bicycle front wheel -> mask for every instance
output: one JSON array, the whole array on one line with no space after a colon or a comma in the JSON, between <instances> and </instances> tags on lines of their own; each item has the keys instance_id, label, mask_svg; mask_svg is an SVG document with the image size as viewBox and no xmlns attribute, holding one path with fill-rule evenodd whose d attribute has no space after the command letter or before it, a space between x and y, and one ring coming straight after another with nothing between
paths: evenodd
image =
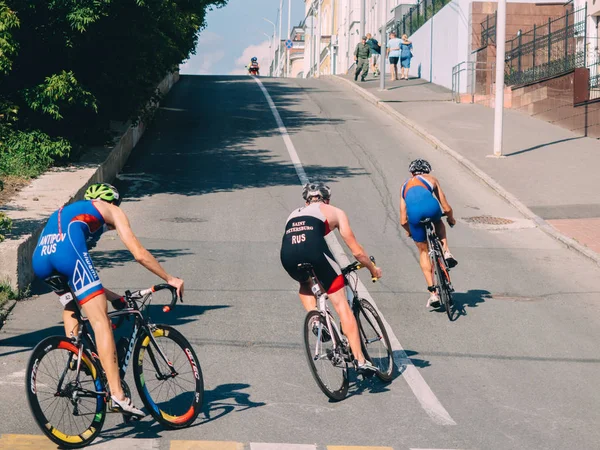
<instances>
[{"instance_id":1,"label":"bicycle front wheel","mask_svg":"<svg viewBox=\"0 0 600 450\"><path fill-rule=\"evenodd\" d=\"M341 340L337 334L335 328L333 328L333 336L330 336L325 319L319 311L310 311L306 317L304 327L304 340L307 358L312 375L323 393L332 400L339 401L345 398L347 394L349 385L347 369L347 365L340 348ZM337 346L334 348L334 342Z\"/></svg>"},{"instance_id":2,"label":"bicycle front wheel","mask_svg":"<svg viewBox=\"0 0 600 450\"><path fill-rule=\"evenodd\" d=\"M34 349L28 364L26 374L26 389L29 406L36 422L44 434L53 442L64 448L79 448L89 445L101 431L106 415L105 389L101 377L100 369L93 359L84 353L81 361L79 375L76 370L78 349L68 338L57 336L43 339Z\"/></svg>"},{"instance_id":3,"label":"bicycle front wheel","mask_svg":"<svg viewBox=\"0 0 600 450\"><path fill-rule=\"evenodd\" d=\"M383 381L387 382L391 381L394 367L393 352L386 329L381 318L373 305L365 299L360 299L357 320L359 327L361 342L361 347L364 354L378 369L376 376Z\"/></svg>"},{"instance_id":4,"label":"bicycle front wheel","mask_svg":"<svg viewBox=\"0 0 600 450\"><path fill-rule=\"evenodd\" d=\"M204 391L203 378L199 361L192 347L185 337L172 327L165 325L156 325L153 335L153 339L145 332L141 334L136 344L133 356L134 377L137 389L144 404L156 420L167 428L175 429L187 427L195 421L201 409Z\"/></svg>"}]
</instances>

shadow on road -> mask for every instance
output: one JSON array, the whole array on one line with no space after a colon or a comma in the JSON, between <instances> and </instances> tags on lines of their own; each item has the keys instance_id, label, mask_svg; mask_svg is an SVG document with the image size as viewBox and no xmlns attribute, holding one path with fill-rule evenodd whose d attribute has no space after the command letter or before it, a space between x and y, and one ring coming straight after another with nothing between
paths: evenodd
<instances>
[{"instance_id":1,"label":"shadow on road","mask_svg":"<svg viewBox=\"0 0 600 450\"><path fill-rule=\"evenodd\" d=\"M264 138L281 135L267 102L258 85L247 77L232 77L182 76L180 81L172 90L158 114L155 122L132 153L126 166L115 184L122 192L126 202L160 193L192 196L216 192L229 192L241 189L288 185L298 185L299 181L293 164L289 161L283 140L269 142L268 146L273 147L273 142L280 142L280 148L265 148ZM292 135L300 130L318 132L317 127L342 123L341 119L316 116L297 107L308 90L314 92L319 90L275 81L269 81L264 83L277 107L288 131ZM305 169L310 178L328 180L365 174L362 170L354 170L344 166L325 166L306 164Z\"/></svg>"},{"instance_id":2,"label":"shadow on road","mask_svg":"<svg viewBox=\"0 0 600 450\"><path fill-rule=\"evenodd\" d=\"M476 290L470 290L466 292L456 292L452 294L452 296L454 303L455 316L454 320L458 319L459 317L468 315L466 308L477 308L479 305L492 298L492 296L490 292L486 290L474 289Z\"/></svg>"}]
</instances>

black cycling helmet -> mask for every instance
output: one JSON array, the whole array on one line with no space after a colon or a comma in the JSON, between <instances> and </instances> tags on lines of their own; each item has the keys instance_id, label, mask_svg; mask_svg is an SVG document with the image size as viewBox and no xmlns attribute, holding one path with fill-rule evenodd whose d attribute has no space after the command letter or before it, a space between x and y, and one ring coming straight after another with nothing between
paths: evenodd
<instances>
[{"instance_id":1,"label":"black cycling helmet","mask_svg":"<svg viewBox=\"0 0 600 450\"><path fill-rule=\"evenodd\" d=\"M432 169L430 163L427 161L423 159L417 159L413 161L412 161L409 166L409 171L412 175L417 174L430 173Z\"/></svg>"},{"instance_id":2,"label":"black cycling helmet","mask_svg":"<svg viewBox=\"0 0 600 450\"><path fill-rule=\"evenodd\" d=\"M315 197L319 197L321 200L329 200L331 196L331 191L330 187L325 184L321 182L316 182L314 183L308 183L304 185L302 195L305 201L311 201L309 200Z\"/></svg>"},{"instance_id":3,"label":"black cycling helmet","mask_svg":"<svg viewBox=\"0 0 600 450\"><path fill-rule=\"evenodd\" d=\"M110 184L106 183L97 183L89 186L84 195L84 199L87 200L100 199L118 206L120 205L122 199L118 191L115 187Z\"/></svg>"}]
</instances>

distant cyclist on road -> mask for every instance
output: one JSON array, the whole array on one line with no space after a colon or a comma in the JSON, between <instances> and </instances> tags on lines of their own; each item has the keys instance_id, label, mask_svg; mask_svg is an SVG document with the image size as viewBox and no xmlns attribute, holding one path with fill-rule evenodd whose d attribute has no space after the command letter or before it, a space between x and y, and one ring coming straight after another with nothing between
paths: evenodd
<instances>
[{"instance_id":1,"label":"distant cyclist on road","mask_svg":"<svg viewBox=\"0 0 600 450\"><path fill-rule=\"evenodd\" d=\"M177 289L179 297L183 294L184 284L183 280L169 275L158 262L141 244L132 231L128 218L119 207L121 199L116 188L106 183L92 184L85 193L84 200L62 207L51 215L40 237L33 256L33 268L36 276L42 279L55 275L65 275L77 301L87 316L94 331L100 359L107 376L114 410L144 417L144 413L133 406L132 400L126 397L121 385L114 339L110 321L107 315L107 300L111 301L116 310L126 306L122 297L103 287L88 253L88 240L98 238L105 231L116 229L120 238L136 260L150 271ZM73 300L64 307L63 316L66 335L70 336L78 334L78 322L74 315L77 307Z\"/></svg>"},{"instance_id":2,"label":"distant cyclist on road","mask_svg":"<svg viewBox=\"0 0 600 450\"><path fill-rule=\"evenodd\" d=\"M430 294L427 306L437 307L440 303L438 295L435 291L431 264L428 253L428 247L426 237L425 227L420 221L426 219L431 219L435 227L436 232L442 243L445 258L450 268L457 266L457 261L449 251L445 226L441 219L444 213L447 217L448 224L453 227L456 222L453 215L453 211L446 198L439 182L436 177L430 175L432 168L427 160L417 159L410 163L409 170L411 177L402 185L400 203L400 219L402 227L407 231L408 236L413 238L420 254L420 265L426 280Z\"/></svg>"},{"instance_id":3,"label":"distant cyclist on road","mask_svg":"<svg viewBox=\"0 0 600 450\"><path fill-rule=\"evenodd\" d=\"M280 254L282 265L291 277L300 283L299 295L305 310L310 311L316 309L316 301L312 293L310 282L305 272L298 270L298 264L309 263L313 265L315 273L324 290L328 295L341 321L342 328L349 342L353 354L357 360L359 371L377 371L376 367L366 360L361 350L358 327L346 297L344 277L324 237L337 228L356 259L370 271L373 277L381 278L383 272L371 262L367 254L357 241L344 211L330 205L331 189L323 183L313 183L304 185L303 194L305 206L293 211L287 220Z\"/></svg>"},{"instance_id":4,"label":"distant cyclist on road","mask_svg":"<svg viewBox=\"0 0 600 450\"><path fill-rule=\"evenodd\" d=\"M259 75L259 64L257 58L258 57L252 57L250 63L246 66L250 74Z\"/></svg>"}]
</instances>

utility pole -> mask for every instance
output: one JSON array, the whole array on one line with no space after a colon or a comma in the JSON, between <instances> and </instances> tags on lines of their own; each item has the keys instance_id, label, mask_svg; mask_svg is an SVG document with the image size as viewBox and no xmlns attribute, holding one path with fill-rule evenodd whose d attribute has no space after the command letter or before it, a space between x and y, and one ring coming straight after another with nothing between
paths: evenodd
<instances>
[{"instance_id":1,"label":"utility pole","mask_svg":"<svg viewBox=\"0 0 600 450\"><path fill-rule=\"evenodd\" d=\"M281 48L282 26L282 16L283 0L280 0L279 13L279 39L277 40L278 58L278 70L281 66ZM281 71L279 71L279 76L281 76Z\"/></svg>"},{"instance_id":2,"label":"utility pole","mask_svg":"<svg viewBox=\"0 0 600 450\"><path fill-rule=\"evenodd\" d=\"M273 63L272 54L272 37L267 34L268 33L263 32L263 33L269 40L269 61L270 59L269 67L271 67L272 61Z\"/></svg>"},{"instance_id":3,"label":"utility pole","mask_svg":"<svg viewBox=\"0 0 600 450\"><path fill-rule=\"evenodd\" d=\"M365 30L366 10L366 0L361 0L360 15L360 38L365 35Z\"/></svg>"},{"instance_id":4,"label":"utility pole","mask_svg":"<svg viewBox=\"0 0 600 450\"><path fill-rule=\"evenodd\" d=\"M506 0L498 0L496 35L496 76L495 99L494 132L494 154L489 156L498 158L502 158L503 134L503 119L504 97L504 80L505 58L506 13Z\"/></svg>"},{"instance_id":5,"label":"utility pole","mask_svg":"<svg viewBox=\"0 0 600 450\"><path fill-rule=\"evenodd\" d=\"M320 66L321 58L320 60L321 52L321 40L322 16L321 18L322 12L322 0L318 0L317 21L317 29L316 52L316 58L317 66L316 77L318 78L320 75Z\"/></svg>"},{"instance_id":6,"label":"utility pole","mask_svg":"<svg viewBox=\"0 0 600 450\"><path fill-rule=\"evenodd\" d=\"M275 57L274 40L276 36L276 26L273 22L268 19L263 17L263 20L267 21L269 23L273 26L273 40L272 44L273 48L272 67L272 70L270 74L273 78L275 75L275 65L274 63Z\"/></svg>"},{"instance_id":7,"label":"utility pole","mask_svg":"<svg viewBox=\"0 0 600 450\"><path fill-rule=\"evenodd\" d=\"M335 67L334 48L333 39L335 34L337 36L334 29L335 25L335 12L336 0L331 0L331 21L330 44L330 52L329 50L330 58L330 75L335 75Z\"/></svg>"},{"instance_id":8,"label":"utility pole","mask_svg":"<svg viewBox=\"0 0 600 450\"><path fill-rule=\"evenodd\" d=\"M380 90L386 90L386 60L387 38L387 32L386 28L387 20L387 0L383 0L383 5L382 3L381 10L381 42L380 46L381 48L379 61L380 77ZM381 2L382 0L378 0Z\"/></svg>"},{"instance_id":9,"label":"utility pole","mask_svg":"<svg viewBox=\"0 0 600 450\"><path fill-rule=\"evenodd\" d=\"M292 39L291 34L291 0L288 0L288 26L287 37L288 39ZM286 67L285 76L289 78L290 69L289 64L290 66L290 53L291 49L286 48Z\"/></svg>"}]
</instances>

